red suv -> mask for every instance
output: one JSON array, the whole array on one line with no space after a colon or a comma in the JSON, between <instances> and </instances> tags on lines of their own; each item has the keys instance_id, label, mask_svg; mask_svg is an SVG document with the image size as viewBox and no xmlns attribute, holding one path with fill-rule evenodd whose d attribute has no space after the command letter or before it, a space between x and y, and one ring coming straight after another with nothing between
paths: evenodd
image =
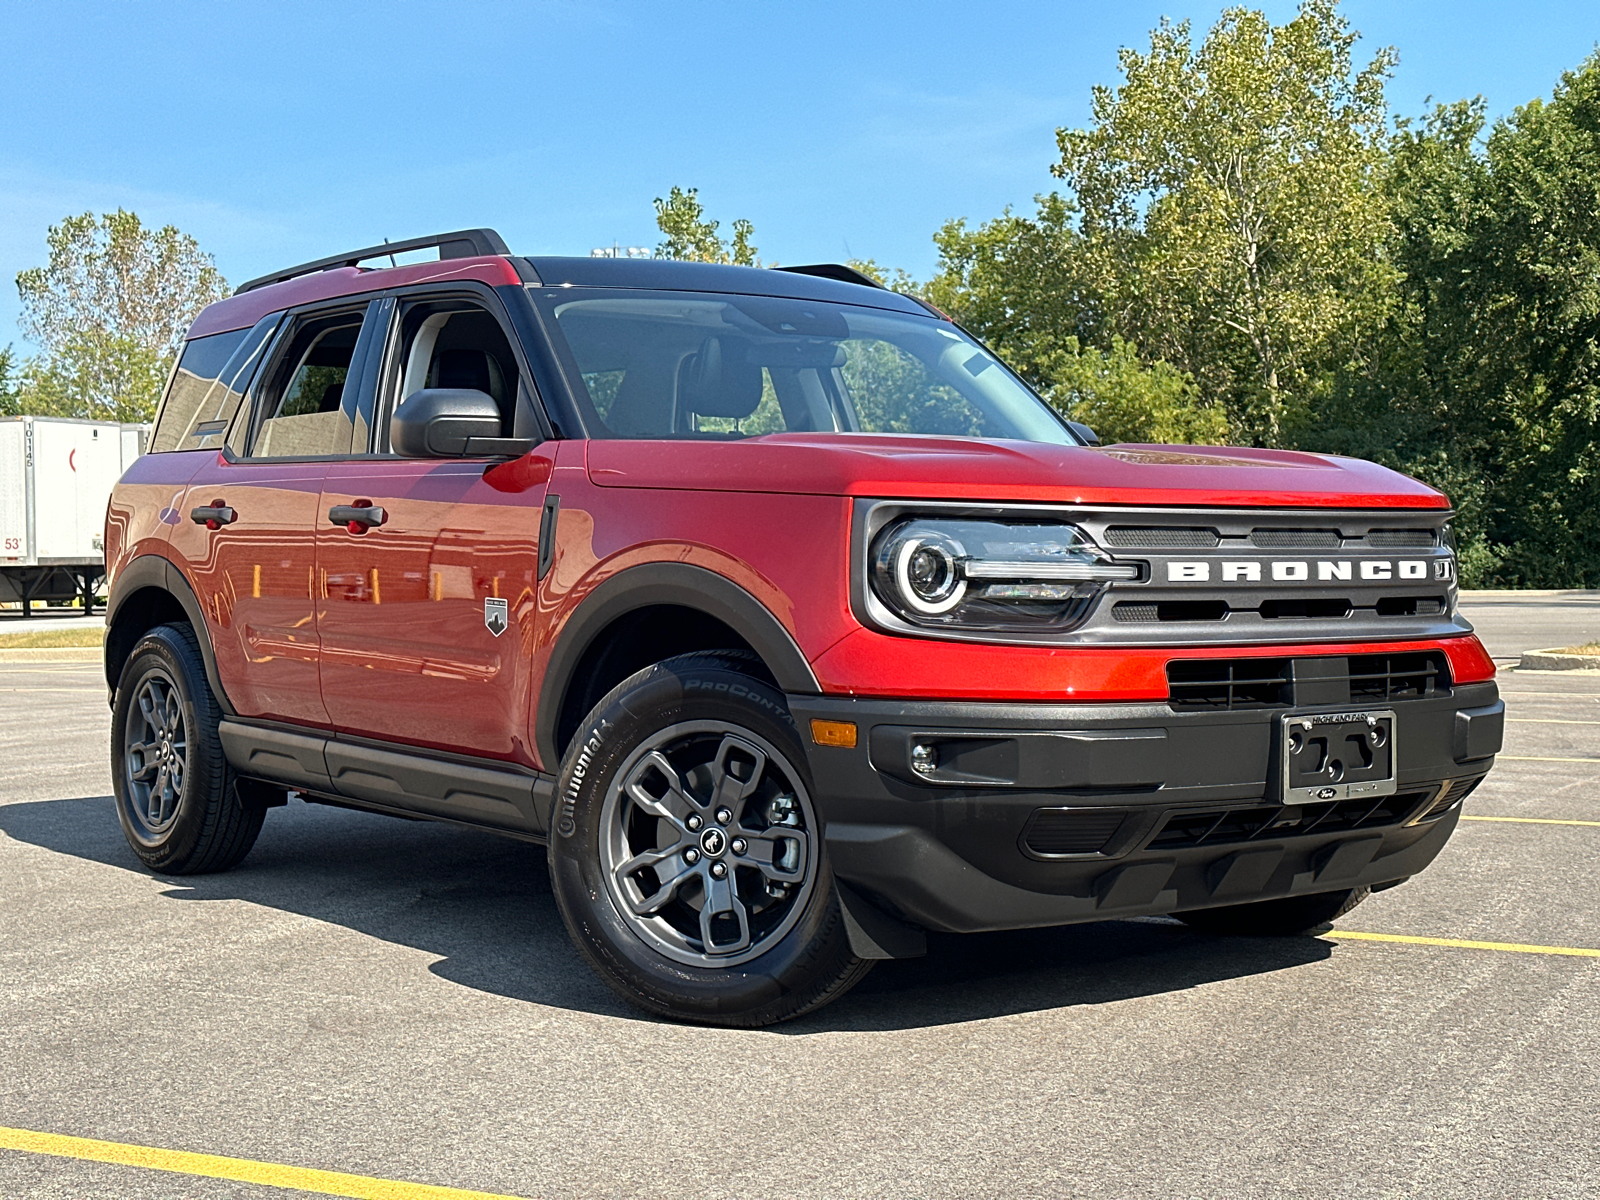
<instances>
[{"instance_id":1,"label":"red suv","mask_svg":"<svg viewBox=\"0 0 1600 1200\"><path fill-rule=\"evenodd\" d=\"M927 931L970 932L1169 913L1206 932L1288 934L1316 927L1429 864L1500 747L1504 718L1489 657L1458 614L1448 500L1424 485L1361 460L1263 450L1097 444L947 317L838 265L765 269L658 261L514 257L492 231L474 230L351 252L253 281L199 315L165 395L151 447L115 488L104 539L112 581L105 663L113 698L112 758L119 820L138 857L162 873L224 870L245 857L268 809L290 798L446 821L548 844L553 892L574 941L600 975L632 1002L679 1019L752 1026L796 1016L843 994L876 959L922 954ZM392 253L433 247L439 261L366 269Z\"/></svg>"}]
</instances>

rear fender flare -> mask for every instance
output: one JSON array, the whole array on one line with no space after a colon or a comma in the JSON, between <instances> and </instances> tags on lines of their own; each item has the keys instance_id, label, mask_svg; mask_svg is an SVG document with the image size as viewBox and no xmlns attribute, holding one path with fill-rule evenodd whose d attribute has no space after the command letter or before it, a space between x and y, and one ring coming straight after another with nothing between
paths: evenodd
<instances>
[{"instance_id":1,"label":"rear fender flare","mask_svg":"<svg viewBox=\"0 0 1600 1200\"><path fill-rule=\"evenodd\" d=\"M132 559L117 575L109 594L105 621L107 630L105 666L108 686L114 690L119 682L112 672L112 636L124 604L136 594L149 589L164 591L175 599L184 611L194 631L201 651L208 682L222 712L229 716L236 715L220 679L208 628L201 605L180 568L165 556L149 554Z\"/></svg>"}]
</instances>

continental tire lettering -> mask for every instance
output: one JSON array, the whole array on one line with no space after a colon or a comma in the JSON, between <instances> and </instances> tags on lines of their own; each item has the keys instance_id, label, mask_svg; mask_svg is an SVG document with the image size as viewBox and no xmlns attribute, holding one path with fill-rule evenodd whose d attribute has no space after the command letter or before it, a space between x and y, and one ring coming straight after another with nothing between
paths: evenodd
<instances>
[{"instance_id":1,"label":"continental tire lettering","mask_svg":"<svg viewBox=\"0 0 1600 1200\"><path fill-rule=\"evenodd\" d=\"M576 831L575 814L577 796L588 777L590 767L595 756L601 748L605 734L611 726L603 719L582 746L575 761L558 809L555 830L558 835L564 838L571 837Z\"/></svg>"},{"instance_id":2,"label":"continental tire lettering","mask_svg":"<svg viewBox=\"0 0 1600 1200\"><path fill-rule=\"evenodd\" d=\"M723 693L753 703L787 725L794 726L794 721L786 706L775 703L756 690L736 682L704 680L692 678L684 681L683 688L685 692L693 691Z\"/></svg>"}]
</instances>

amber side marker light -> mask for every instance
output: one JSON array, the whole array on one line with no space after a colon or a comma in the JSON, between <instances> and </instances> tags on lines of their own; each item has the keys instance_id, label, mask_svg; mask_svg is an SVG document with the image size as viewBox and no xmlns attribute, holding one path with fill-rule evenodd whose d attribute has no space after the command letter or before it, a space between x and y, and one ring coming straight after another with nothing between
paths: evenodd
<instances>
[{"instance_id":1,"label":"amber side marker light","mask_svg":"<svg viewBox=\"0 0 1600 1200\"><path fill-rule=\"evenodd\" d=\"M812 719L810 723L814 742L820 746L847 748L854 748L857 744L857 725L853 722Z\"/></svg>"}]
</instances>

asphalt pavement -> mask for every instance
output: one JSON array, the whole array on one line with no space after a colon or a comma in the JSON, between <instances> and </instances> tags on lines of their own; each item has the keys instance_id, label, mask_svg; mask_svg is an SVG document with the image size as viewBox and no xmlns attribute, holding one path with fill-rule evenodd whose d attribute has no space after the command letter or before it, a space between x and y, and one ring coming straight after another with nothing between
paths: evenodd
<instances>
[{"instance_id":1,"label":"asphalt pavement","mask_svg":"<svg viewBox=\"0 0 1600 1200\"><path fill-rule=\"evenodd\" d=\"M162 1152L187 1151L276 1165L263 1178L310 1183L307 1167L399 1182L356 1194L423 1197L422 1184L519 1197L1500 1197L1592 1197L1599 1191L1600 957L1556 952L1600 949L1600 894L1593 867L1600 844L1600 674L1505 672L1509 715L1507 750L1439 861L1410 883L1374 897L1341 921L1340 930L1419 940L1207 938L1164 919L932 940L926 959L882 964L843 1000L799 1022L753 1033L677 1026L637 1014L590 975L560 928L540 848L446 827L296 803L273 812L251 858L228 875L162 879L142 870L124 844L110 803L105 688L94 663L0 663L0 1143L22 1131L125 1143ZM0 1195L7 1197L269 1197L314 1193L30 1151L0 1150ZM1600 605L1577 598L1471 599L1467 608L1497 657L1594 638Z\"/></svg>"}]
</instances>

